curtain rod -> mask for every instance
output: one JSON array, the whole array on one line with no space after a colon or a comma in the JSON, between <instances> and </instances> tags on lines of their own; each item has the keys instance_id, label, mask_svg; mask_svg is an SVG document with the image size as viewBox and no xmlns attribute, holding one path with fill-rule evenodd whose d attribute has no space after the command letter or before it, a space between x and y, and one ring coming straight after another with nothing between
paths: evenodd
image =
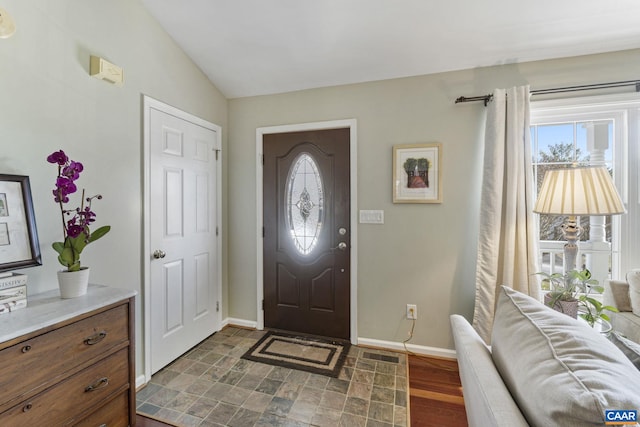
<instances>
[{"instance_id":1,"label":"curtain rod","mask_svg":"<svg viewBox=\"0 0 640 427\"><path fill-rule=\"evenodd\" d=\"M630 86L635 86L636 92L640 92L640 80L631 80L629 81L623 81L615 82L573 86L545 89L533 90L529 91L531 95L545 94L549 94L579 91L612 88ZM456 99L455 103L473 102L478 101L483 101L486 107L488 103L493 97L492 93L482 96L466 97L462 96Z\"/></svg>"}]
</instances>

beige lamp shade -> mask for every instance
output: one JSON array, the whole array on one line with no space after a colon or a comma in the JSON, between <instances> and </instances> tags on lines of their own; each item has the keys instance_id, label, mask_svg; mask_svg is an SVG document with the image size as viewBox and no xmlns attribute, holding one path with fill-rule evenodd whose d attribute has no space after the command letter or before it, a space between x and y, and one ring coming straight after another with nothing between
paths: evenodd
<instances>
[{"instance_id":1,"label":"beige lamp shade","mask_svg":"<svg viewBox=\"0 0 640 427\"><path fill-rule=\"evenodd\" d=\"M625 213L625 208L607 169L601 166L592 167L575 167L550 170L546 172L533 212L554 215L573 215L578 216L593 215L598 216L620 214Z\"/></svg>"}]
</instances>

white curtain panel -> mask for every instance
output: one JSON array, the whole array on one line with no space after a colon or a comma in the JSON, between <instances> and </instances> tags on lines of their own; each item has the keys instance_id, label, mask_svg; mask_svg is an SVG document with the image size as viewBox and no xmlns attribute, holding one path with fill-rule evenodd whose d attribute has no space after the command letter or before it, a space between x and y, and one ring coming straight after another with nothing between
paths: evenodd
<instances>
[{"instance_id":1,"label":"white curtain panel","mask_svg":"<svg viewBox=\"0 0 640 427\"><path fill-rule=\"evenodd\" d=\"M535 190L533 179L529 124L530 120L529 85L507 89L496 89L488 106L485 133L485 150L478 247L476 281L476 293L473 326L486 343L490 344L497 294L502 284L539 299L538 270L538 260L537 225L532 211L535 199Z\"/></svg>"}]
</instances>

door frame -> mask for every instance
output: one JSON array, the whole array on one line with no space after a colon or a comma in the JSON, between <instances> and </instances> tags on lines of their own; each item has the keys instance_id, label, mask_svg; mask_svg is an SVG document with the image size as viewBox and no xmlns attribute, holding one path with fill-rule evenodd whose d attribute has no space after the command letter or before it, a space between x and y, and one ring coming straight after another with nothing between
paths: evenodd
<instances>
[{"instance_id":1,"label":"door frame","mask_svg":"<svg viewBox=\"0 0 640 427\"><path fill-rule=\"evenodd\" d=\"M257 322L256 327L259 331L264 329L264 311L262 307L262 301L264 297L264 275L263 237L262 233L263 225L263 135L268 134L303 131L314 131L344 128L350 128L350 226L351 230L350 237L350 313L350 340L353 345L357 344L357 277L358 270L357 265L357 228L358 224L357 203L357 123L356 119L337 120L297 124L262 127L256 129L256 256L256 268Z\"/></svg>"},{"instance_id":2,"label":"door frame","mask_svg":"<svg viewBox=\"0 0 640 427\"><path fill-rule=\"evenodd\" d=\"M151 110L155 109L193 123L216 132L215 149L218 155L222 156L222 146L221 127L167 104L143 94L142 98L143 108L143 184L143 246L142 250L143 280L142 314L144 319L143 330L144 356L143 354L145 383L151 379L151 316L150 312L151 300L151 287L150 280L151 258L150 201L151 196L150 187L150 126ZM216 261L218 286L216 298L220 307L222 303L222 247L223 231L221 226L222 220L222 158L216 169L216 208L218 236L217 243L217 257ZM217 309L216 318L217 324L215 329L219 329L222 324L222 311Z\"/></svg>"}]
</instances>

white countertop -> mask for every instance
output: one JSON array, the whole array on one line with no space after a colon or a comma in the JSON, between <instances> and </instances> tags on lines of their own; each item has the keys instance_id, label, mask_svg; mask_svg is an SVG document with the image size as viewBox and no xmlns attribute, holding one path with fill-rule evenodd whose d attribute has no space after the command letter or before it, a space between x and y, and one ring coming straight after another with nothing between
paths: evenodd
<instances>
[{"instance_id":1,"label":"white countertop","mask_svg":"<svg viewBox=\"0 0 640 427\"><path fill-rule=\"evenodd\" d=\"M136 291L99 285L90 284L86 295L69 299L61 299L59 290L54 290L34 295L29 295L27 301L27 307L22 309L0 315L0 342L4 342L15 338L69 319L108 305L122 301L136 295Z\"/></svg>"}]
</instances>

